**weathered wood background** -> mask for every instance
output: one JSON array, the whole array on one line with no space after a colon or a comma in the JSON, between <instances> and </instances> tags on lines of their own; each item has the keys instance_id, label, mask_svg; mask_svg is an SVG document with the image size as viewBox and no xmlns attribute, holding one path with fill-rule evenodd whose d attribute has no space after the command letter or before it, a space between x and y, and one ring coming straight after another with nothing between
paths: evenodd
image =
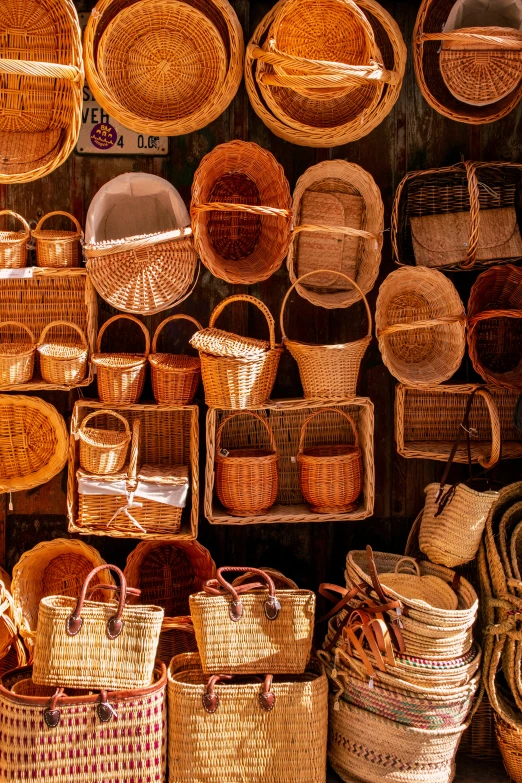
<instances>
[{"instance_id":1,"label":"weathered wood background","mask_svg":"<svg viewBox=\"0 0 522 783\"><path fill-rule=\"evenodd\" d=\"M126 171L143 171L164 176L177 187L188 204L193 175L202 157L217 144L236 138L254 141L272 152L285 169L291 188L307 167L327 158L343 158L358 163L373 175L382 192L386 211L385 224L389 228L393 193L404 174L410 170L448 165L462 159L522 161L521 107L499 123L476 128L446 120L427 105L417 86L410 57L401 97L388 118L368 136L355 143L325 151L294 146L273 136L252 111L243 85L229 109L218 120L195 134L171 139L169 158L83 156L75 154L51 176L31 184L0 188L0 208L8 207L35 221L50 210L69 210L83 222L92 197L106 181ZM208 546L218 564L270 565L284 571L304 586L315 587L323 580L342 582L345 552L369 543L376 549L402 552L411 523L422 506L424 485L441 477L442 463L402 459L395 452L393 429L394 380L383 365L375 338L364 359L358 393L370 397L375 405L376 500L374 517L363 522L233 527L212 527L201 516L199 540ZM13 511L8 510L6 497L0 497L0 523L5 534L0 557L11 569L22 553L40 541L67 534L66 507L66 471L44 486L13 496ZM361 335L365 327L362 305L334 312L315 308L297 296L293 297L287 331L290 336L312 342L329 343ZM225 284L203 269L196 291L178 310L191 314L205 324L217 303L228 295L247 288ZM285 265L269 281L249 288L249 292L265 301L276 317L289 282ZM246 40L273 3L258 0L231 0L242 24ZM292 397L302 394L296 364L287 353L281 362L275 396ZM410 50L411 37L419 1L382 2L398 22ZM239 331L246 328L252 336L265 336L261 317L240 305L230 309L228 325ZM93 537L91 541L108 560L122 565L135 542ZM77 393L39 393L69 418ZM379 280L369 297L373 312L379 283L393 270L388 232L386 236ZM520 462L503 462L497 475L506 482L520 476ZM476 273L452 275L465 302ZM127 334L113 330L112 346L127 351ZM467 358L456 377L464 381L476 379ZM100 300L100 324L114 312ZM166 313L145 320L151 334ZM77 2L78 11L88 11L93 5ZM205 443L203 403L200 442ZM203 479L204 452L202 447L201 466ZM96 395L95 387L84 395Z\"/></svg>"}]
</instances>

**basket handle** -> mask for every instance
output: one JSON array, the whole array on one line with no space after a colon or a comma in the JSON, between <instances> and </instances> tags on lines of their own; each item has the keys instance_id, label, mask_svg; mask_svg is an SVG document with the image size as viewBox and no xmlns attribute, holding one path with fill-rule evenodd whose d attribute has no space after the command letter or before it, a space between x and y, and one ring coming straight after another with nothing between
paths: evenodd
<instances>
[{"instance_id":1,"label":"basket handle","mask_svg":"<svg viewBox=\"0 0 522 783\"><path fill-rule=\"evenodd\" d=\"M239 212L244 212L266 216L282 217L288 220L293 216L292 210L267 206L254 205L222 202L209 202L191 206L191 212L194 214L213 211L228 212L232 211Z\"/></svg>"},{"instance_id":2,"label":"basket handle","mask_svg":"<svg viewBox=\"0 0 522 783\"><path fill-rule=\"evenodd\" d=\"M229 605L229 613L230 619L234 622L239 621L243 614L243 606L240 597L240 593L244 593L258 588L264 585L268 587L269 594L264 605L264 609L267 619L272 620L277 619L281 608L280 603L276 596L275 586L270 576L265 572L256 568L230 566L232 567L222 567L217 570L216 578L206 582L203 588L205 592L211 595L223 595L223 590L232 597L232 601ZM223 577L223 573L229 572L235 572L242 573L249 572L261 579L263 584L259 583L252 583L235 588Z\"/></svg>"},{"instance_id":3,"label":"basket handle","mask_svg":"<svg viewBox=\"0 0 522 783\"><path fill-rule=\"evenodd\" d=\"M428 328L444 324L461 323L466 323L466 318L465 314L459 314L461 315L443 316L432 319L423 319L418 321L414 321L402 323L391 324L381 330L377 330L377 337L382 337L403 331L415 330L421 328Z\"/></svg>"},{"instance_id":4,"label":"basket handle","mask_svg":"<svg viewBox=\"0 0 522 783\"><path fill-rule=\"evenodd\" d=\"M19 214L11 210L6 209L0 211L0 216L4 215L11 216L15 219L22 223L25 233L28 239L30 237L31 231L30 227L26 220ZM2 62L0 59L0 63Z\"/></svg>"},{"instance_id":5,"label":"basket handle","mask_svg":"<svg viewBox=\"0 0 522 783\"><path fill-rule=\"evenodd\" d=\"M279 589L290 589L294 590L298 588L297 584L291 579L280 572L270 568L263 568L260 570L266 571L274 580L274 576L279 582L284 583L285 587ZM249 571L242 575L237 577L232 583L235 588L239 587L250 580L254 575Z\"/></svg>"},{"instance_id":6,"label":"basket handle","mask_svg":"<svg viewBox=\"0 0 522 783\"><path fill-rule=\"evenodd\" d=\"M321 414L328 412L336 413L345 418L348 422L354 435L355 443L355 447L359 447L359 437L357 429L351 416L339 408L323 408L314 412L307 417L303 423L301 429L298 448L298 453L302 453L304 440L308 423Z\"/></svg>"},{"instance_id":7,"label":"basket handle","mask_svg":"<svg viewBox=\"0 0 522 783\"><path fill-rule=\"evenodd\" d=\"M131 439L131 434L128 421L125 417L114 411L104 409L102 410L98 410L90 413L83 419L77 432L80 439L85 441L85 437L83 430L87 423L87 422L100 415L108 415L118 419L124 424L125 432L127 437L127 441Z\"/></svg>"},{"instance_id":8,"label":"basket handle","mask_svg":"<svg viewBox=\"0 0 522 783\"><path fill-rule=\"evenodd\" d=\"M249 295L232 295L221 302L212 313L209 322L209 328L213 328L219 316L226 306L236 301L243 301L255 305L264 315L267 321L269 332L270 351L275 348L275 323L272 315L269 309L261 300Z\"/></svg>"},{"instance_id":9,"label":"basket handle","mask_svg":"<svg viewBox=\"0 0 522 783\"><path fill-rule=\"evenodd\" d=\"M320 224L300 224L293 227L293 235L297 234L301 232L332 233L338 234L340 233L349 236L356 236L364 239L373 240L378 243L381 236L361 229L357 229L346 226L335 226Z\"/></svg>"},{"instance_id":10,"label":"basket handle","mask_svg":"<svg viewBox=\"0 0 522 783\"><path fill-rule=\"evenodd\" d=\"M287 302L293 289L305 279L313 275L328 273L334 275L343 277L346 280L359 292L364 303L368 320L368 330L367 337L371 339L372 333L372 325L373 325L371 313L368 302L363 292L357 283L346 274L332 270L326 269L318 269L307 273L298 278L291 286L288 290L285 296L281 307L280 316L280 326L283 340L287 340L287 336L284 327L284 313Z\"/></svg>"},{"instance_id":11,"label":"basket handle","mask_svg":"<svg viewBox=\"0 0 522 783\"><path fill-rule=\"evenodd\" d=\"M127 585L125 577L122 571L117 567L113 565L103 564L93 569L86 578L75 608L71 615L66 619L66 631L67 635L72 637L77 635L81 630L83 623L83 619L81 615L89 586L92 579L96 574L107 569L112 571L117 574L119 581L119 595L118 606L116 614L108 620L106 631L108 638L112 640L117 638L121 633L123 629L124 623L122 616L124 607L127 599Z\"/></svg>"},{"instance_id":12,"label":"basket handle","mask_svg":"<svg viewBox=\"0 0 522 783\"><path fill-rule=\"evenodd\" d=\"M253 411L244 411L234 413L228 416L223 420L218 429L216 435L216 441L215 450L218 455L221 448L221 440L223 429L228 422L234 418L241 416L252 416L262 423L266 430L269 436L271 449L277 454L278 452L276 441L272 430L266 419L263 418L258 414Z\"/></svg>"},{"instance_id":13,"label":"basket handle","mask_svg":"<svg viewBox=\"0 0 522 783\"><path fill-rule=\"evenodd\" d=\"M469 318L468 321L470 328L474 327L476 324L482 321L491 319L504 317L509 318L522 318L522 310L508 310L500 309L498 310L489 310L483 311Z\"/></svg>"},{"instance_id":14,"label":"basket handle","mask_svg":"<svg viewBox=\"0 0 522 783\"><path fill-rule=\"evenodd\" d=\"M405 556L400 558L396 565L394 570L395 574L406 573L412 573L413 570L415 576L421 577L421 573L419 565L415 559L407 556Z\"/></svg>"},{"instance_id":15,"label":"basket handle","mask_svg":"<svg viewBox=\"0 0 522 783\"><path fill-rule=\"evenodd\" d=\"M202 697L202 703L205 711L210 714L214 714L217 710L219 705L219 696L215 691L215 685L221 682L228 682L233 679L232 675L213 675L209 678L205 692ZM267 674L264 678L262 690L259 695L259 702L262 709L266 712L271 712L275 705L276 697L271 690L273 679L273 675Z\"/></svg>"},{"instance_id":16,"label":"basket handle","mask_svg":"<svg viewBox=\"0 0 522 783\"><path fill-rule=\"evenodd\" d=\"M83 231L77 219L71 214L67 212L61 211L55 211L49 213L41 218L33 231L33 236L41 229L43 224L51 217L59 215L69 218L73 223L80 237L83 237Z\"/></svg>"},{"instance_id":17,"label":"basket handle","mask_svg":"<svg viewBox=\"0 0 522 783\"><path fill-rule=\"evenodd\" d=\"M194 318L188 315L180 314L175 314L163 320L157 328L153 336L151 352L155 354L159 336L164 327L170 322L177 320L184 320L188 321L192 323L196 326L197 330L202 330L203 328L201 324Z\"/></svg>"},{"instance_id":18,"label":"basket handle","mask_svg":"<svg viewBox=\"0 0 522 783\"><path fill-rule=\"evenodd\" d=\"M140 235L118 240L112 240L96 243L89 243L84 246L84 253L86 258L97 258L109 255L131 251L135 251L171 241L180 240L184 239L192 235L192 230L189 226L184 228L142 236Z\"/></svg>"},{"instance_id":19,"label":"basket handle","mask_svg":"<svg viewBox=\"0 0 522 783\"><path fill-rule=\"evenodd\" d=\"M129 482L136 484L137 479L138 467L139 447L141 427L141 423L139 419L133 421L132 432L132 436L130 453L128 477Z\"/></svg>"},{"instance_id":20,"label":"basket handle","mask_svg":"<svg viewBox=\"0 0 522 783\"><path fill-rule=\"evenodd\" d=\"M77 66L65 65L55 63L20 60L0 59L0 73L11 75L46 77L55 79L60 78L75 82L81 81L83 78L81 70Z\"/></svg>"},{"instance_id":21,"label":"basket handle","mask_svg":"<svg viewBox=\"0 0 522 783\"><path fill-rule=\"evenodd\" d=\"M67 321L60 320L51 322L45 326L40 335L38 346L42 345L45 337L50 330L56 326L65 326L69 327L77 332L80 336L82 340L82 345L84 348L88 348L88 342L84 332L77 324Z\"/></svg>"},{"instance_id":22,"label":"basket handle","mask_svg":"<svg viewBox=\"0 0 522 783\"><path fill-rule=\"evenodd\" d=\"M115 322L121 319L127 319L137 324L142 331L145 339L145 349L144 356L148 357L150 350L150 336L147 328L140 320L133 316L128 314L118 314L107 320L102 326L98 334L96 347L96 351L101 352L102 339L105 332L108 327Z\"/></svg>"},{"instance_id":23,"label":"basket handle","mask_svg":"<svg viewBox=\"0 0 522 783\"><path fill-rule=\"evenodd\" d=\"M87 600L89 600L94 593L98 591L120 591L121 587L111 584L99 583L90 587L87 594ZM141 589L136 588L127 587L127 600L131 597L136 598L141 595Z\"/></svg>"},{"instance_id":24,"label":"basket handle","mask_svg":"<svg viewBox=\"0 0 522 783\"><path fill-rule=\"evenodd\" d=\"M0 323L0 330L6 326L15 326L25 331L29 335L31 342L32 346L36 345L36 340L34 335L30 328L24 324L20 322L14 321L5 321Z\"/></svg>"},{"instance_id":25,"label":"basket handle","mask_svg":"<svg viewBox=\"0 0 522 783\"><path fill-rule=\"evenodd\" d=\"M456 29L452 31L444 32L424 33L418 37L418 41L422 43L426 41L448 41L466 44L471 42L491 44L496 45L505 50L522 50L522 35L514 29L508 34L502 34L496 35L477 33L470 30L465 31Z\"/></svg>"}]
</instances>

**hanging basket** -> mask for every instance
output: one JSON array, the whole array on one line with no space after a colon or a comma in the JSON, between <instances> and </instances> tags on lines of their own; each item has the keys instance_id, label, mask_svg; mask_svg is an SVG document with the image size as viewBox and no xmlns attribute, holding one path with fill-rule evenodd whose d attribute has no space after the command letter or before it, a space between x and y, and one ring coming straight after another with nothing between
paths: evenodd
<instances>
[{"instance_id":1,"label":"hanging basket","mask_svg":"<svg viewBox=\"0 0 522 783\"><path fill-rule=\"evenodd\" d=\"M104 323L98 334L96 348L96 352L92 357L92 362L97 370L98 393L101 401L108 405L118 405L133 404L138 401L142 393L146 374L147 362L150 350L150 335L144 324L136 318L130 315L116 315ZM109 326L119 320L127 320L139 325L145 339L145 349L144 354L125 353L100 353L103 336Z\"/></svg>"},{"instance_id":2,"label":"hanging basket","mask_svg":"<svg viewBox=\"0 0 522 783\"><path fill-rule=\"evenodd\" d=\"M169 322L180 320L190 321L199 331L203 328L198 321L187 315L178 314L169 317L161 322L153 337L151 353L148 358L151 369L151 378L154 396L158 404L186 405L191 403L198 388L201 376L201 363L199 358L182 354L178 355L170 353L156 353L160 333Z\"/></svg>"},{"instance_id":3,"label":"hanging basket","mask_svg":"<svg viewBox=\"0 0 522 783\"><path fill-rule=\"evenodd\" d=\"M279 456L274 435L266 419L251 410L243 413L233 414L222 421L216 433L215 483L217 498L232 516L243 517L256 516L265 514L275 502L279 489L278 472ZM226 425L231 419L243 415L255 417L267 431L269 439L269 448L237 448L225 449L221 447L222 434Z\"/></svg>"},{"instance_id":4,"label":"hanging basket","mask_svg":"<svg viewBox=\"0 0 522 783\"><path fill-rule=\"evenodd\" d=\"M328 269L322 269L305 274L299 278L288 290L283 301L280 314L280 324L283 342L298 364L305 399L349 399L355 397L361 361L372 339L372 321L370 309L367 300L359 286L347 276L337 272L338 277L344 278L348 284L354 287L364 302L368 321L368 331L365 337L349 343L330 345L317 345L304 343L288 339L284 327L284 311L292 290L305 279L314 275L328 273Z\"/></svg>"},{"instance_id":5,"label":"hanging basket","mask_svg":"<svg viewBox=\"0 0 522 783\"><path fill-rule=\"evenodd\" d=\"M124 466L131 437L130 427L126 418L114 411L97 410L87 415L82 421L77 433L80 443L80 465L84 470L97 475L106 475L119 472ZM87 427L88 422L102 416L117 420L123 424L123 430Z\"/></svg>"},{"instance_id":6,"label":"hanging basket","mask_svg":"<svg viewBox=\"0 0 522 783\"><path fill-rule=\"evenodd\" d=\"M311 507L312 512L330 514L351 512L355 507L362 491L362 457L357 429L351 417L343 411L334 407L331 412L344 417L350 425L354 436L354 445L347 444L324 445L304 447L306 431L309 422L321 414L325 413L327 409L319 410L311 414L302 425L297 458L299 474L299 484L305 500Z\"/></svg>"},{"instance_id":7,"label":"hanging basket","mask_svg":"<svg viewBox=\"0 0 522 783\"><path fill-rule=\"evenodd\" d=\"M216 276L230 283L251 284L266 280L279 268L287 252L290 239L291 203L289 185L283 169L271 153L254 143L236 140L218 146L203 158L195 174L192 187L191 214L196 249L204 265Z\"/></svg>"},{"instance_id":8,"label":"hanging basket","mask_svg":"<svg viewBox=\"0 0 522 783\"><path fill-rule=\"evenodd\" d=\"M30 381L33 375L36 346L35 338L31 330L25 324L14 321L6 321L0 324L0 387L15 384L21 384Z\"/></svg>"},{"instance_id":9,"label":"hanging basket","mask_svg":"<svg viewBox=\"0 0 522 783\"><path fill-rule=\"evenodd\" d=\"M380 287L376 308L376 329L383 362L395 378L404 383L420 388L448 380L458 369L465 354L465 309L456 289L451 281L440 272L424 267L403 267L390 274Z\"/></svg>"},{"instance_id":10,"label":"hanging basket","mask_svg":"<svg viewBox=\"0 0 522 783\"><path fill-rule=\"evenodd\" d=\"M13 269L26 267L27 263L27 254L31 231L28 223L22 216L10 210L1 210L0 215L10 216L21 223L24 231L0 230L0 269Z\"/></svg>"},{"instance_id":11,"label":"hanging basket","mask_svg":"<svg viewBox=\"0 0 522 783\"><path fill-rule=\"evenodd\" d=\"M83 232L79 223L74 216L66 212L57 211L49 213L40 219L36 227L32 232L32 236L36 241L36 257L38 266L49 268L78 267L80 259L80 244L83 240ZM74 223L76 231L42 229L43 224L50 218L57 215L66 217Z\"/></svg>"},{"instance_id":12,"label":"hanging basket","mask_svg":"<svg viewBox=\"0 0 522 783\"><path fill-rule=\"evenodd\" d=\"M53 321L46 326L42 332L38 344L38 350L40 369L43 380L51 384L62 386L72 386L83 381L87 373L89 347L87 339L83 331L75 323L64 321ZM60 334L58 339L46 339L48 332L59 328ZM68 332L72 330L78 334L80 341L64 336L64 332Z\"/></svg>"}]
</instances>

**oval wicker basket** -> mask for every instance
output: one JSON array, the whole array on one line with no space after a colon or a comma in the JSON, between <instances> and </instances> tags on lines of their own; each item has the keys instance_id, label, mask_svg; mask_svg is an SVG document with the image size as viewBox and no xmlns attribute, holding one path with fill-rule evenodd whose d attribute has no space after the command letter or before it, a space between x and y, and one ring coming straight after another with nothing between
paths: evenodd
<instances>
[{"instance_id":1,"label":"oval wicker basket","mask_svg":"<svg viewBox=\"0 0 522 783\"><path fill-rule=\"evenodd\" d=\"M288 339L284 327L284 311L292 290L305 279L311 276L328 273L328 269L319 269L302 276L289 288L283 301L280 314L280 324L283 342L298 364L305 399L349 399L355 397L361 361L371 341L372 333L372 318L367 300L359 286L345 274L338 272L337 276L343 278L356 289L364 303L368 320L368 331L366 336L356 341L331 345L315 345Z\"/></svg>"},{"instance_id":2,"label":"oval wicker basket","mask_svg":"<svg viewBox=\"0 0 522 783\"><path fill-rule=\"evenodd\" d=\"M83 239L83 232L79 223L75 217L67 212L55 211L43 216L32 232L32 236L36 241L36 257L38 266L50 268L78 267L80 259L80 243ZM74 223L76 231L42 229L43 224L50 218L56 215L66 217Z\"/></svg>"},{"instance_id":3,"label":"oval wicker basket","mask_svg":"<svg viewBox=\"0 0 522 783\"><path fill-rule=\"evenodd\" d=\"M40 370L43 380L48 383L63 386L70 386L83 382L87 373L89 346L86 336L79 326L71 322L65 321L52 321L42 330L38 344L38 350ZM56 329L60 331L59 337L52 339L47 336L49 332ZM72 330L76 333L78 340L64 334Z\"/></svg>"},{"instance_id":4,"label":"oval wicker basket","mask_svg":"<svg viewBox=\"0 0 522 783\"><path fill-rule=\"evenodd\" d=\"M199 322L188 315L176 314L162 321L158 327L153 337L151 353L148 358L151 370L151 378L154 396L158 404L187 405L191 403L198 388L201 376L201 363L199 358L182 354L160 353L156 352L158 340L161 332L168 323L179 320L190 321L199 331L203 328Z\"/></svg>"},{"instance_id":5,"label":"oval wicker basket","mask_svg":"<svg viewBox=\"0 0 522 783\"><path fill-rule=\"evenodd\" d=\"M96 410L84 417L77 431L80 442L79 458L81 467L88 472L98 475L107 475L119 472L125 464L129 445L131 438L131 433L128 420L116 411ZM92 419L103 415L117 420L124 425L122 430L86 426Z\"/></svg>"},{"instance_id":6,"label":"oval wicker basket","mask_svg":"<svg viewBox=\"0 0 522 783\"><path fill-rule=\"evenodd\" d=\"M142 393L146 374L148 356L150 351L150 335L144 324L136 318L130 315L116 315L104 323L98 334L96 348L96 353L92 355L92 362L97 370L97 378L98 392L101 402L110 405L123 405L137 403ZM109 326L119 320L129 320L139 326L145 339L145 349L143 354L131 353L100 353L103 336Z\"/></svg>"},{"instance_id":7,"label":"oval wicker basket","mask_svg":"<svg viewBox=\"0 0 522 783\"><path fill-rule=\"evenodd\" d=\"M350 416L339 408L328 408L313 412L304 422L301 428L297 458L299 477L299 484L302 494L314 513L348 513L355 508L362 489L362 477L363 473L362 458L357 427ZM309 447L304 446L307 425L316 417L327 412L338 414L346 419L351 427L355 441L354 445L347 444L321 445Z\"/></svg>"},{"instance_id":8,"label":"oval wicker basket","mask_svg":"<svg viewBox=\"0 0 522 783\"><path fill-rule=\"evenodd\" d=\"M225 418L217 429L215 449L215 479L216 493L219 500L232 516L243 517L258 516L266 513L276 501L279 486L278 475L279 455L274 435L267 419L252 411L246 411L242 413L235 413ZM256 447L221 449L221 443L223 431L230 419L246 415L252 416L260 422L268 434L269 442L269 449Z\"/></svg>"},{"instance_id":9,"label":"oval wicker basket","mask_svg":"<svg viewBox=\"0 0 522 783\"><path fill-rule=\"evenodd\" d=\"M464 356L466 343L465 330L466 319L464 306L453 283L439 271L424 267L402 267L389 275L380 287L376 307L376 330L383 362L395 378L409 385L421 388L448 380L458 369Z\"/></svg>"},{"instance_id":10,"label":"oval wicker basket","mask_svg":"<svg viewBox=\"0 0 522 783\"><path fill-rule=\"evenodd\" d=\"M236 140L217 146L203 158L195 174L192 186L191 215L196 249L203 263L214 275L231 283L252 284L266 279L279 268L287 252L290 239L291 200L289 186L283 169L271 153L254 143Z\"/></svg>"},{"instance_id":11,"label":"oval wicker basket","mask_svg":"<svg viewBox=\"0 0 522 783\"><path fill-rule=\"evenodd\" d=\"M33 333L26 325L15 321L6 321L0 324L0 387L15 384L22 384L30 381L33 375L36 349L36 341Z\"/></svg>"},{"instance_id":12,"label":"oval wicker basket","mask_svg":"<svg viewBox=\"0 0 522 783\"><path fill-rule=\"evenodd\" d=\"M356 164L343 160L327 160L308 168L298 180L293 195L294 225L287 258L287 266L291 282L296 283L298 277L323 266L327 257L329 270L338 270L356 281L365 295L372 289L378 274L381 257L384 223L384 209L380 192L372 176ZM343 279L332 274L317 277L311 284L295 286L300 295L316 305L331 308L353 304L358 298L358 292L347 289Z\"/></svg>"},{"instance_id":13,"label":"oval wicker basket","mask_svg":"<svg viewBox=\"0 0 522 783\"><path fill-rule=\"evenodd\" d=\"M31 230L26 220L19 214L10 210L1 210L0 215L10 216L21 223L24 231L0 230L0 269L6 269L22 268L27 265L27 259L28 245L30 238Z\"/></svg>"}]
</instances>

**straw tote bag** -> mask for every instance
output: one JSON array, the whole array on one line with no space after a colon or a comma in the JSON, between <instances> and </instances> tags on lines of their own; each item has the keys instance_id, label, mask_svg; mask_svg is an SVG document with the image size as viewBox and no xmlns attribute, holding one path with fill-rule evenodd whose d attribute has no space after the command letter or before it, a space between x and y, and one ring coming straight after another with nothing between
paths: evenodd
<instances>
[{"instance_id":1,"label":"straw tote bag","mask_svg":"<svg viewBox=\"0 0 522 783\"><path fill-rule=\"evenodd\" d=\"M203 591L190 596L190 608L203 670L207 673L250 674L282 673L289 674L303 674L310 656L315 612L315 594L309 590L276 589L272 578L265 572L255 568L239 567L224 567L217 570L217 578L208 581L205 585ZM250 573L257 581L235 586L226 581L224 574L229 572Z\"/></svg>"},{"instance_id":2,"label":"straw tote bag","mask_svg":"<svg viewBox=\"0 0 522 783\"><path fill-rule=\"evenodd\" d=\"M78 599L61 596L52 596L41 599L33 666L33 679L36 684L77 688L116 689L145 688L151 684L159 636L165 611L158 606L127 606L127 598L138 593L128 588L123 572L114 565L101 565L91 571L85 581ZM113 570L119 579L118 603L102 603L87 599L88 588L94 576L105 569Z\"/></svg>"}]
</instances>

